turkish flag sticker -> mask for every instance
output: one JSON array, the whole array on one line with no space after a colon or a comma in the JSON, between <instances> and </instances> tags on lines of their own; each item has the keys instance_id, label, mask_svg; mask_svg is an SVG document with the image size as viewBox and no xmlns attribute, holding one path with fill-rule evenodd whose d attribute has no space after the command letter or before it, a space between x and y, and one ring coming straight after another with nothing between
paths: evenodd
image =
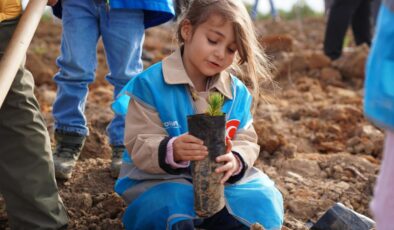
<instances>
[{"instance_id":1,"label":"turkish flag sticker","mask_svg":"<svg viewBox=\"0 0 394 230\"><path fill-rule=\"evenodd\" d=\"M226 126L226 139L230 139L230 140L234 138L236 132L240 123L240 121L235 119L227 121Z\"/></svg>"}]
</instances>

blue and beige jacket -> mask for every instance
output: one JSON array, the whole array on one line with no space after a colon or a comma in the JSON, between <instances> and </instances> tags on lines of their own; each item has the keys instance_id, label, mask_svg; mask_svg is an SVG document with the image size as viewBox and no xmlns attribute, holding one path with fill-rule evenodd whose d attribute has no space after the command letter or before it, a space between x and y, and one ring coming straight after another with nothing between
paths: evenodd
<instances>
[{"instance_id":1,"label":"blue and beige jacket","mask_svg":"<svg viewBox=\"0 0 394 230\"><path fill-rule=\"evenodd\" d=\"M125 132L125 144L133 158L135 164L145 171L152 173L166 173L159 161L158 150L161 142L166 138L175 137L187 132L186 116L197 113L204 113L207 103L203 96L193 99L190 90L194 91L194 86L184 70L179 49L175 53L145 71L134 79L130 81L121 93L113 108L120 114L127 114L125 121L126 125ZM252 125L252 117L250 111L252 98L245 86L235 77L224 72L213 78L207 90L215 90L220 92L225 96L226 100L223 110L227 115L227 134L233 141L233 150L239 153L248 167L252 167L259 154L259 147L257 143L257 135ZM130 95L132 99L128 107Z\"/></svg>"},{"instance_id":2,"label":"blue and beige jacket","mask_svg":"<svg viewBox=\"0 0 394 230\"><path fill-rule=\"evenodd\" d=\"M193 208L193 190L189 168L174 169L165 164L164 159L169 138L180 135L187 132L186 116L204 111L203 94L192 95L193 86L184 69L181 57L180 50L141 73L128 83L113 106L117 113L126 114L125 144L131 155L124 154L121 172L115 186L115 190L129 204L124 216L123 221L127 229L170 229L173 224L181 220L197 218ZM223 109L227 116L227 136L233 140L233 150L238 153L244 166L242 174L235 175L225 187L226 206L230 213L247 226L259 221L266 229L280 229L283 221L283 200L281 194L275 187L273 182L261 171L252 166L258 156L259 150L257 143L257 137L252 125L252 117L250 113L251 97L246 87L237 78L226 73L222 73L212 79L209 90L216 90L222 93L226 99Z\"/></svg>"}]
</instances>

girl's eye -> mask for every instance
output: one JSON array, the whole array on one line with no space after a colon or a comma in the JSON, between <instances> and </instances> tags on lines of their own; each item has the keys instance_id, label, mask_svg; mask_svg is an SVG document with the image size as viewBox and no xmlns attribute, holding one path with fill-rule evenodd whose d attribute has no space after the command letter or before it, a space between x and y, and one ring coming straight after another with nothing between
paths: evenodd
<instances>
[{"instance_id":1,"label":"girl's eye","mask_svg":"<svg viewBox=\"0 0 394 230\"><path fill-rule=\"evenodd\" d=\"M211 44L217 44L217 41L207 38L208 42Z\"/></svg>"},{"instance_id":2,"label":"girl's eye","mask_svg":"<svg viewBox=\"0 0 394 230\"><path fill-rule=\"evenodd\" d=\"M232 54L236 52L236 50L228 48L228 50L227 48L228 52Z\"/></svg>"}]
</instances>

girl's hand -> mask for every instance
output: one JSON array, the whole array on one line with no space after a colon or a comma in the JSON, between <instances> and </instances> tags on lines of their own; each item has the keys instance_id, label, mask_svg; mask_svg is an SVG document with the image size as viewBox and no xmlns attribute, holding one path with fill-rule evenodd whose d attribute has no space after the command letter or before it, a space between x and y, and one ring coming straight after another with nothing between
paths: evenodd
<instances>
[{"instance_id":1,"label":"girl's hand","mask_svg":"<svg viewBox=\"0 0 394 230\"><path fill-rule=\"evenodd\" d=\"M217 173L224 173L224 175L220 183L223 184L236 172L239 170L240 166L238 161L234 155L231 151L232 147L232 143L231 140L227 140L227 149L226 151L227 153L216 158L217 163L223 162L225 164L224 165L219 167L214 171Z\"/></svg>"},{"instance_id":2,"label":"girl's hand","mask_svg":"<svg viewBox=\"0 0 394 230\"><path fill-rule=\"evenodd\" d=\"M189 134L184 134L175 139L173 143L173 151L174 159L176 162L183 161L188 161L201 160L205 158L208 154L208 150L206 146L204 144L203 146L203 141Z\"/></svg>"}]
</instances>

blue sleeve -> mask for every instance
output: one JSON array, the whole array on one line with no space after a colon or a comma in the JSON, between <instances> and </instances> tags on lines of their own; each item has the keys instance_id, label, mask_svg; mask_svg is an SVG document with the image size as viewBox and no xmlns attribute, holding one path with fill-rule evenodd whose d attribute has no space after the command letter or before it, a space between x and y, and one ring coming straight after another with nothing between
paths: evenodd
<instances>
[{"instance_id":1,"label":"blue sleeve","mask_svg":"<svg viewBox=\"0 0 394 230\"><path fill-rule=\"evenodd\" d=\"M368 118L377 125L386 129L394 130L394 25L394 11L390 10L390 5L382 4L379 14L375 38L368 58L368 62L366 68L365 95L364 108L364 112L367 117ZM394 2L390 4L394 9Z\"/></svg>"}]
</instances>

